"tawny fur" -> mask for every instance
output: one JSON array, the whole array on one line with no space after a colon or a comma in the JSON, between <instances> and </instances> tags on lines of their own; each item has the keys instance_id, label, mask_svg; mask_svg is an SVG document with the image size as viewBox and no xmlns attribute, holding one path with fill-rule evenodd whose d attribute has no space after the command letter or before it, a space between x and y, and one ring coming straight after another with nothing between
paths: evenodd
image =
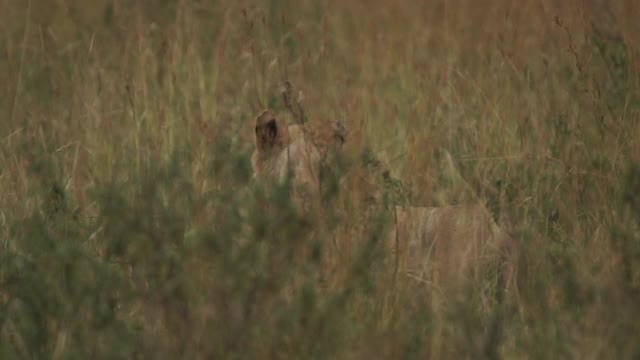
<instances>
[{"instance_id":1,"label":"tawny fur","mask_svg":"<svg viewBox=\"0 0 640 360\"><path fill-rule=\"evenodd\" d=\"M501 227L496 224L488 210L482 205L463 205L461 206L426 207L406 207L396 206L394 210L395 224L388 237L388 245L397 262L398 269L405 272L415 279L442 287L457 287L474 280L481 280L486 274L482 273L482 269L490 269L492 264L495 271L506 271L505 276L510 277L511 269L504 267L503 259L508 255L512 239Z\"/></svg>"},{"instance_id":2,"label":"tawny fur","mask_svg":"<svg viewBox=\"0 0 640 360\"><path fill-rule=\"evenodd\" d=\"M260 181L267 183L282 182L290 178L293 192L294 201L305 208L317 203L320 196L320 176L321 166L326 158L332 153L338 150L344 141L346 133L342 124L335 122L330 126L294 125L287 125L277 118L271 110L265 110L257 116L255 123L255 137L256 147L252 157L252 165L255 177Z\"/></svg>"},{"instance_id":3,"label":"tawny fur","mask_svg":"<svg viewBox=\"0 0 640 360\"><path fill-rule=\"evenodd\" d=\"M467 280L482 276L479 272L483 265L503 258L511 240L507 233L495 223L488 210L481 204L460 206L426 207L408 207L394 206L394 224L387 238L390 252L394 255L400 270L414 278L430 283L436 278L439 286L457 286ZM307 125L283 125L270 110L265 110L256 119L256 148L252 160L255 176L261 181L285 181L289 175L294 188L294 198L300 203L319 197L320 181L320 166L328 155L340 149L345 140L346 130L340 122L329 122L315 126Z\"/></svg>"}]
</instances>

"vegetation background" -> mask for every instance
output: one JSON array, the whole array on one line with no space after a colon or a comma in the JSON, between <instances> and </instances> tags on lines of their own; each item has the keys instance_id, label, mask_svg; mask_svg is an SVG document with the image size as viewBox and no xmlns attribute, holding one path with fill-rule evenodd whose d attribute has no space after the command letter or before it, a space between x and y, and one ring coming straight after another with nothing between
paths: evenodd
<instances>
[{"instance_id":1,"label":"vegetation background","mask_svg":"<svg viewBox=\"0 0 640 360\"><path fill-rule=\"evenodd\" d=\"M640 4L636 1L562 0L298 1L0 0L0 358L352 358L637 358L640 354L640 21ZM287 116L279 92L285 79L294 83L310 119L343 118L349 131L344 168L386 167L405 191L404 202L427 205L466 203L481 199L498 215L507 214L516 245L517 291L494 297L490 281L472 284L459 296L444 299L427 285L396 286L376 275L384 256L379 243L386 221L383 213L360 216L366 208L368 174L352 184L340 181L326 197L339 209L322 228L292 208L286 188L262 188L252 182L249 162L254 115L267 106ZM472 191L445 175L439 150L448 149Z\"/></svg>"}]
</instances>

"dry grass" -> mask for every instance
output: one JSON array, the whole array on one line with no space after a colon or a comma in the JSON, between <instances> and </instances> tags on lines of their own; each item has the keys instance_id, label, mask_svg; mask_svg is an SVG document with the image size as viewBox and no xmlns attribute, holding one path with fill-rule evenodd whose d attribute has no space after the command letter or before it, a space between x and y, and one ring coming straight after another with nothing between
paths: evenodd
<instances>
[{"instance_id":1,"label":"dry grass","mask_svg":"<svg viewBox=\"0 0 640 360\"><path fill-rule=\"evenodd\" d=\"M339 1L200 2L196 1L1 1L0 7L0 358L32 357L343 358L499 358L633 358L640 352L636 335L640 284L640 144L640 38L640 8L635 1L427 1L423 2ZM373 187L393 193L395 201L417 205L461 204L482 199L498 219L507 213L517 245L518 298L508 298L499 306L489 281L469 284L467 293L437 304L429 289L382 286L378 280L379 238L386 224L383 206L364 214ZM309 120L343 119L349 131L345 162L356 174L327 188L326 198L338 205L324 232L312 232L314 223L294 210L284 188L262 188L250 181L254 115L266 107L285 113L280 91L285 79L296 85ZM466 182L447 177L440 149L448 150ZM264 213L265 201L277 212Z\"/></svg>"}]
</instances>

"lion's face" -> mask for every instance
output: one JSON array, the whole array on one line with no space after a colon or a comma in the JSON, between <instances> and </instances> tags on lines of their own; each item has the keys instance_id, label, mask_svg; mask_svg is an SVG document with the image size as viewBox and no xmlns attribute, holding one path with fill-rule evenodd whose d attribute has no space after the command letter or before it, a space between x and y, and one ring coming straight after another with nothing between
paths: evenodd
<instances>
[{"instance_id":1,"label":"lion's face","mask_svg":"<svg viewBox=\"0 0 640 360\"><path fill-rule=\"evenodd\" d=\"M293 188L294 200L305 207L319 198L321 182L321 171L325 161L329 155L339 150L345 139L346 132L344 126L340 122L327 123L315 127L308 125L285 125L271 110L265 110L257 116L255 123L255 149L252 159L252 166L256 179L264 183L282 182L289 179Z\"/></svg>"}]
</instances>

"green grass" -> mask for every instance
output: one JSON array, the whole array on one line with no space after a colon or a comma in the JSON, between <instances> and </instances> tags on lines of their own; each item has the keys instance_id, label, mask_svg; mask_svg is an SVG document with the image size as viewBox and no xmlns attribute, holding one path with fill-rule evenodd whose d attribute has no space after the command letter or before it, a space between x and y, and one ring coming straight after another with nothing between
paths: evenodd
<instances>
[{"instance_id":1,"label":"green grass","mask_svg":"<svg viewBox=\"0 0 640 360\"><path fill-rule=\"evenodd\" d=\"M394 5L381 1L136 1L54 1L0 1L0 358L541 358L634 358L639 355L640 247L640 137L639 6L632 0L613 2L456 1L400 2ZM343 164L348 173L361 171L368 148L404 189L402 202L425 205L470 203L482 199L497 216L506 215L516 241L517 293L509 293L501 305L492 294L491 282L471 284L459 296L443 299L428 288L389 281L380 236L388 222L382 207L369 207L369 185L382 182L375 178L341 182L340 191L327 193L328 217L319 220L295 211L285 187L265 188L253 182L249 160L254 116L266 106L288 116L279 92L287 79L304 95L302 103L310 120L343 119L349 131ZM441 148L450 152L473 191L445 175Z\"/></svg>"}]
</instances>

